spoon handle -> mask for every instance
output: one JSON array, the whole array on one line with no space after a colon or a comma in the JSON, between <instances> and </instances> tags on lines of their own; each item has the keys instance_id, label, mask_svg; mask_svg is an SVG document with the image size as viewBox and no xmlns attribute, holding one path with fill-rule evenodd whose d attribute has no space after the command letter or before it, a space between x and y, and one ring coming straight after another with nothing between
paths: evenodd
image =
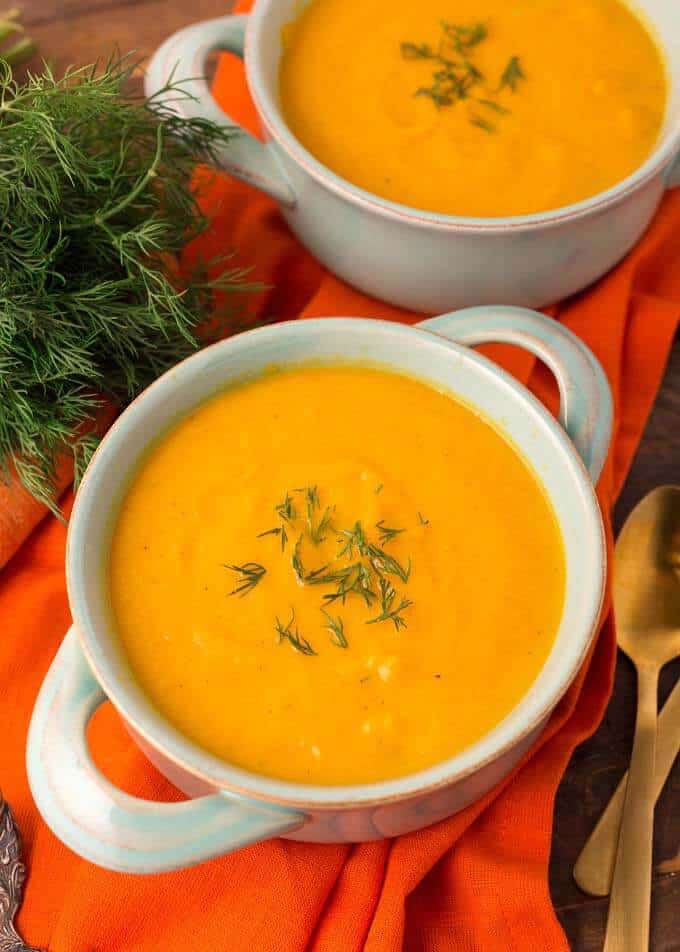
<instances>
[{"instance_id":1,"label":"spoon handle","mask_svg":"<svg viewBox=\"0 0 680 952\"><path fill-rule=\"evenodd\" d=\"M626 772L582 850L574 868L574 877L579 887L589 895L602 896L609 894L611 886L628 776ZM655 762L654 797L658 800L680 748L680 681L678 681L663 707L658 719Z\"/></svg>"},{"instance_id":2,"label":"spoon handle","mask_svg":"<svg viewBox=\"0 0 680 952\"><path fill-rule=\"evenodd\" d=\"M637 711L634 740L608 915L604 952L649 952L649 938L654 806L655 802L655 746L656 742L658 666L640 665L637 670L638 682Z\"/></svg>"}]
</instances>

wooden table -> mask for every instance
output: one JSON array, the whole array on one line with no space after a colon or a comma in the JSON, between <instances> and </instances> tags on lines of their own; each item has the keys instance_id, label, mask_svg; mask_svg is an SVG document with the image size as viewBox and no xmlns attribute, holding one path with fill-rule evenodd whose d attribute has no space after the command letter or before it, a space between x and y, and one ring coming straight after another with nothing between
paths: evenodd
<instances>
[{"instance_id":1,"label":"wooden table","mask_svg":"<svg viewBox=\"0 0 680 952\"><path fill-rule=\"evenodd\" d=\"M604 720L596 735L576 752L561 785L557 800L550 878L551 892L560 919L575 952L594 952L602 947L607 901L584 896L574 884L571 873L577 854L628 764L634 715L635 681L627 660L619 658L615 690ZM229 10L229 0L36 0L23 0L24 21L40 45L41 54L59 71L70 63L83 65L108 54L116 43L121 51L135 50L139 58L148 56L168 34L193 21L222 15ZM680 482L680 339L676 341L664 383L631 473L614 515L617 530L638 499L653 487L667 482ZM680 839L680 765L678 761L657 808L653 905L652 952L677 952L680 948ZM663 672L661 692L663 700L680 669L678 664Z\"/></svg>"}]
</instances>

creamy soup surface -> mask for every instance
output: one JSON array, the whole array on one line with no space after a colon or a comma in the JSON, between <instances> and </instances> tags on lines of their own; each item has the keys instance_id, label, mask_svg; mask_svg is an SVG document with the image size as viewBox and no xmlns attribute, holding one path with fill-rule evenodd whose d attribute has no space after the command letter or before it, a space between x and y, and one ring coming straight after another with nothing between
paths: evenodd
<instances>
[{"instance_id":1,"label":"creamy soup surface","mask_svg":"<svg viewBox=\"0 0 680 952\"><path fill-rule=\"evenodd\" d=\"M665 112L666 78L663 56L645 23L619 0L362 0L312 0L296 20L286 27L279 79L280 104L291 131L314 156L340 176L374 194L416 208L456 215L490 217L534 213L580 201L620 182L646 159L657 141Z\"/></svg>"},{"instance_id":2,"label":"creamy soup surface","mask_svg":"<svg viewBox=\"0 0 680 952\"><path fill-rule=\"evenodd\" d=\"M134 675L155 705L182 733L226 761L267 776L323 784L379 781L433 765L477 740L511 711L537 676L554 642L564 603L566 558L553 509L530 468L499 432L463 404L417 380L378 369L336 366L276 371L222 393L183 420L154 446L130 484L116 521L110 555L110 591L115 622Z\"/></svg>"}]
</instances>

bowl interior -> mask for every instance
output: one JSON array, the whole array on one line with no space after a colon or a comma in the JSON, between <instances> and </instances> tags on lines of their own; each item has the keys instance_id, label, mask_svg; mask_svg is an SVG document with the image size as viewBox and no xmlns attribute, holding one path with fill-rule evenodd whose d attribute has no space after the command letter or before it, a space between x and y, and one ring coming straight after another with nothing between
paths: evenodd
<instances>
[{"instance_id":1,"label":"bowl interior","mask_svg":"<svg viewBox=\"0 0 680 952\"><path fill-rule=\"evenodd\" d=\"M258 0L251 16L247 40L247 70L250 87L266 122L275 132L278 139L290 150L302 158L307 167L325 179L383 206L404 212L412 209L371 194L337 176L310 154L287 127L281 115L278 91L278 74L282 47L281 38L282 28L296 18L311 0ZM678 27L678 10L676 0L638 0L628 4L650 27L665 55L669 81L669 92L664 123L654 153L628 178L601 194L608 195L624 188L626 184L646 174L662 154L667 157L677 150L680 139L680 31ZM488 220L419 212L419 215L437 220L481 223ZM506 223L519 220L541 220L555 213L557 209L553 211L490 220ZM586 200L558 210L562 213L571 209L578 210L593 200Z\"/></svg>"},{"instance_id":2,"label":"bowl interior","mask_svg":"<svg viewBox=\"0 0 680 952\"><path fill-rule=\"evenodd\" d=\"M336 318L285 323L248 332L203 350L164 375L127 409L102 442L80 488L70 523L67 554L68 589L74 620L95 673L118 709L152 745L163 750L169 757L218 786L297 803L367 802L387 796L399 796L468 772L499 754L540 723L569 685L589 645L600 606L604 573L604 546L602 525L594 493L584 468L565 434L540 404L508 376L478 354L421 330L373 320ZM273 365L309 364L367 362L418 377L474 406L508 436L534 468L555 508L563 533L567 566L567 596L563 618L552 650L538 678L520 704L489 734L450 760L401 779L350 787L321 787L277 781L249 773L217 759L183 737L152 706L138 686L123 656L111 615L107 577L110 540L117 510L135 469L155 439L181 418L219 390L257 375ZM187 489L191 480L192 460L187 460Z\"/></svg>"}]
</instances>

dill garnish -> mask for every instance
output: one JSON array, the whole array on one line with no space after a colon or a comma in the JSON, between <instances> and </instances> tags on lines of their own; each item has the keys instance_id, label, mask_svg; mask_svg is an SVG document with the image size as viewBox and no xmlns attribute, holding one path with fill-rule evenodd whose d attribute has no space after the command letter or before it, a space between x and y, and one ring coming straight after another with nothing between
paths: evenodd
<instances>
[{"instance_id":1,"label":"dill garnish","mask_svg":"<svg viewBox=\"0 0 680 952\"><path fill-rule=\"evenodd\" d=\"M334 618L323 607L321 610L327 620L327 624L324 627L331 632L331 642L338 647L344 648L348 648L348 642L344 632L344 624L341 617Z\"/></svg>"},{"instance_id":2,"label":"dill garnish","mask_svg":"<svg viewBox=\"0 0 680 952\"><path fill-rule=\"evenodd\" d=\"M511 58L495 90L486 89L485 96L474 95L476 91L484 89L485 76L472 60L478 45L488 37L487 26L481 22L464 25L441 21L440 25L442 33L437 49L426 43L403 42L400 47L403 58L410 60L432 60L434 70L431 85L416 88L414 96L430 98L438 110L464 100L474 101L501 114L509 114L510 111L489 97L500 92L505 86L516 92L518 80L525 78L517 56ZM471 124L489 133L496 132L496 127L474 112L468 112L468 118Z\"/></svg>"},{"instance_id":3,"label":"dill garnish","mask_svg":"<svg viewBox=\"0 0 680 952\"><path fill-rule=\"evenodd\" d=\"M284 552L288 536L284 525L278 527L274 527L258 534L258 538L264 537L270 535L279 535L281 539L281 548Z\"/></svg>"},{"instance_id":4,"label":"dill garnish","mask_svg":"<svg viewBox=\"0 0 680 952\"><path fill-rule=\"evenodd\" d=\"M428 525L430 524L430 520L424 517L420 511L417 513L419 522L422 525Z\"/></svg>"},{"instance_id":5,"label":"dill garnish","mask_svg":"<svg viewBox=\"0 0 680 952\"><path fill-rule=\"evenodd\" d=\"M291 561L293 568L298 579L303 584L305 580L304 568L300 556L300 550L303 538L301 533L295 545Z\"/></svg>"},{"instance_id":6,"label":"dill garnish","mask_svg":"<svg viewBox=\"0 0 680 952\"><path fill-rule=\"evenodd\" d=\"M399 605L394 609L392 605L397 595L396 591L389 581L382 576L379 580L382 613L374 618L366 620L366 624L373 624L384 621L392 621L397 631L401 628L407 628L406 622L400 614L414 603L410 600L406 599L402 599Z\"/></svg>"},{"instance_id":7,"label":"dill garnish","mask_svg":"<svg viewBox=\"0 0 680 952\"><path fill-rule=\"evenodd\" d=\"M351 530L340 530L338 538L341 543L345 540L338 552L338 558L345 556L352 559L355 546L361 556L366 554L367 542L360 522L358 520Z\"/></svg>"},{"instance_id":8,"label":"dill garnish","mask_svg":"<svg viewBox=\"0 0 680 952\"><path fill-rule=\"evenodd\" d=\"M513 93L517 91L517 85L520 79L527 79L521 67L518 56L513 56L509 61L501 77L497 92L501 90L505 87L509 87Z\"/></svg>"},{"instance_id":9,"label":"dill garnish","mask_svg":"<svg viewBox=\"0 0 680 952\"><path fill-rule=\"evenodd\" d=\"M492 134L496 132L497 130L495 126L476 114L473 114L470 118L470 123L482 129L488 133Z\"/></svg>"},{"instance_id":10,"label":"dill garnish","mask_svg":"<svg viewBox=\"0 0 680 952\"><path fill-rule=\"evenodd\" d=\"M394 557L389 555L382 549L374 544L367 545L367 553L374 568L380 574L386 573L395 575L404 583L408 582L411 570L411 560L409 559L406 567L402 566L400 562Z\"/></svg>"},{"instance_id":11,"label":"dill garnish","mask_svg":"<svg viewBox=\"0 0 680 952\"><path fill-rule=\"evenodd\" d=\"M384 525L384 520L380 520L375 526L381 534L380 541L383 545L393 540L398 535L405 531L401 528L391 528Z\"/></svg>"},{"instance_id":12,"label":"dill garnish","mask_svg":"<svg viewBox=\"0 0 680 952\"><path fill-rule=\"evenodd\" d=\"M227 564L223 566L240 575L240 583L228 594L244 596L254 589L266 573L266 569L260 564L253 562L247 562L241 565Z\"/></svg>"},{"instance_id":13,"label":"dill garnish","mask_svg":"<svg viewBox=\"0 0 680 952\"><path fill-rule=\"evenodd\" d=\"M491 109L499 114L506 115L510 113L510 110L491 100L482 98L476 100L479 104Z\"/></svg>"},{"instance_id":14,"label":"dill garnish","mask_svg":"<svg viewBox=\"0 0 680 952\"><path fill-rule=\"evenodd\" d=\"M284 499L281 503L275 506L275 511L281 519L291 524L297 515L293 503L292 498L287 491Z\"/></svg>"},{"instance_id":15,"label":"dill garnish","mask_svg":"<svg viewBox=\"0 0 680 952\"><path fill-rule=\"evenodd\" d=\"M311 656L317 655L317 653L307 639L301 636L297 627L293 630L293 626L295 619L295 610L291 608L291 618L284 627L277 615L275 623L275 629L278 635L278 641L280 645L286 639L295 650L304 655Z\"/></svg>"}]
</instances>

